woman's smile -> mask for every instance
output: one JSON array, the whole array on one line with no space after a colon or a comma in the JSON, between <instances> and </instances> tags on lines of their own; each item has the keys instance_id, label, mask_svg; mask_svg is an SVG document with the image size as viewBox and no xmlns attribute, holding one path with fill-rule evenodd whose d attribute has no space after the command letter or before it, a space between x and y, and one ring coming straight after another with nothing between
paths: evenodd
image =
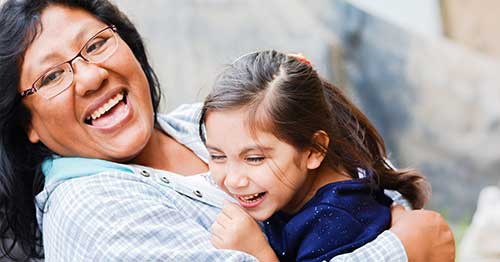
<instances>
[{"instance_id":1,"label":"woman's smile","mask_svg":"<svg viewBox=\"0 0 500 262\"><path fill-rule=\"evenodd\" d=\"M88 110L92 113L85 118L85 123L98 130L105 133L111 133L118 130L125 125L132 117L133 109L131 101L127 101L127 91L121 91L108 100L104 99L105 103L96 103L89 108L94 108L100 104L103 104L94 110Z\"/></svg>"},{"instance_id":2,"label":"woman's smile","mask_svg":"<svg viewBox=\"0 0 500 262\"><path fill-rule=\"evenodd\" d=\"M129 47L115 31L108 32L109 39L115 40L116 47L110 47L113 52L103 61L91 62L77 57L71 63L72 80L67 88L55 96L48 99L38 95L26 97L23 101L33 115L28 135L32 143L41 142L59 155L74 155L118 161L125 161L136 157L150 141L154 124L154 114L148 80L138 61ZM53 5L46 8L42 13L40 21L43 28L25 53L23 67L31 70L23 71L21 78L21 91L23 91L37 79L39 73L46 69L38 65L43 64L50 68L75 56L79 50L94 50L89 48L84 49L94 36L105 30L107 25L90 14L80 9L73 9L57 5ZM60 75L49 75L48 80ZM61 28L61 24L68 25Z\"/></svg>"}]
</instances>

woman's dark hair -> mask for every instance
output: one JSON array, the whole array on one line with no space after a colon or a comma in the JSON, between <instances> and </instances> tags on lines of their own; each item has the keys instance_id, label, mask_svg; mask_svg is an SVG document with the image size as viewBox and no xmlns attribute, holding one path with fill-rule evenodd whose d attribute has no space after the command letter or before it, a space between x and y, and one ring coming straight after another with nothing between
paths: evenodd
<instances>
[{"instance_id":1,"label":"woman's dark hair","mask_svg":"<svg viewBox=\"0 0 500 262\"><path fill-rule=\"evenodd\" d=\"M13 251L16 246L22 250L26 257L39 258L43 257L43 250L40 231L37 226L34 198L44 187L44 179L41 169L41 162L55 154L41 143L34 144L29 141L26 133L31 121L30 111L24 106L18 93L21 65L25 51L43 28L40 23L41 12L50 5L61 5L86 10L105 23L115 25L120 36L128 45L141 65L149 84L155 116L161 96L158 79L148 61L142 39L135 27L123 13L115 6L106 0L7 0L0 9L0 161L0 258L5 257L16 259Z\"/></svg>"},{"instance_id":2,"label":"woman's dark hair","mask_svg":"<svg viewBox=\"0 0 500 262\"><path fill-rule=\"evenodd\" d=\"M395 170L388 161L383 139L364 114L334 85L320 78L308 61L296 56L288 55L274 51L264 51L248 54L238 59L220 74L216 80L213 89L204 102L200 120L200 136L204 140L203 124L209 112L244 108L247 110L248 124L253 130L268 131L281 140L299 149L311 148L326 154L322 165L327 165L335 171L348 174L353 178L359 178L359 167L368 172L370 181L375 186L399 191L415 208L421 208L427 202L430 188L425 179L416 170ZM314 134L322 130L328 134L330 141L327 148L313 141Z\"/></svg>"}]
</instances>

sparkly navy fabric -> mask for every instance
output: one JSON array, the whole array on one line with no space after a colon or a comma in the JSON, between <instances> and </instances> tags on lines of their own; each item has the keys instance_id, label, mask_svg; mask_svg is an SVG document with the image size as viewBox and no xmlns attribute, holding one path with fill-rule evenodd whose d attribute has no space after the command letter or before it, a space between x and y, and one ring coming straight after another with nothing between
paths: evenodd
<instances>
[{"instance_id":1,"label":"sparkly navy fabric","mask_svg":"<svg viewBox=\"0 0 500 262\"><path fill-rule=\"evenodd\" d=\"M366 180L358 179L328 184L319 189L314 197L298 212L292 215L278 212L264 222L265 232L272 247L281 261L320 261L327 260L337 255L353 251L374 239L385 230L389 228L391 219L390 211L391 199L385 195L382 190L374 189Z\"/></svg>"}]
</instances>

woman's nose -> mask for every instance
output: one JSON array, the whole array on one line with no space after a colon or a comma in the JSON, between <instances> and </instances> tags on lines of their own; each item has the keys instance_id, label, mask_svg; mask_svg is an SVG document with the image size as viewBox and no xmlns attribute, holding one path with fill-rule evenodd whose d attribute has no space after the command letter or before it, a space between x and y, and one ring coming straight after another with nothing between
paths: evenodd
<instances>
[{"instance_id":1,"label":"woman's nose","mask_svg":"<svg viewBox=\"0 0 500 262\"><path fill-rule=\"evenodd\" d=\"M82 59L76 59L72 64L73 69L75 90L78 95L84 96L97 90L101 87L104 81L108 78L109 74L107 70L96 64L90 63Z\"/></svg>"}]
</instances>

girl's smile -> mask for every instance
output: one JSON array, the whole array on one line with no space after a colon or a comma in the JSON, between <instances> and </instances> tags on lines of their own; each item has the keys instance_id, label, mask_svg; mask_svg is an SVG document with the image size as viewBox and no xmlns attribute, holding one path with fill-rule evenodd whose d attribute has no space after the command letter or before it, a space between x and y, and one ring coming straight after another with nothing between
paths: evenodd
<instances>
[{"instance_id":1,"label":"girl's smile","mask_svg":"<svg viewBox=\"0 0 500 262\"><path fill-rule=\"evenodd\" d=\"M218 185L235 198L246 211L257 220L264 220L268 218L274 213L280 210L295 210L306 202L306 196L315 177L307 174L311 155L309 150L298 151L292 146L280 140L270 133L257 131L254 135L245 123L247 112L243 109L220 112L216 111L208 113L206 121L207 139L206 144L210 154L209 165L211 173ZM232 135L226 135L229 129Z\"/></svg>"},{"instance_id":2,"label":"girl's smile","mask_svg":"<svg viewBox=\"0 0 500 262\"><path fill-rule=\"evenodd\" d=\"M259 206L264 200L267 192L260 192L260 193L245 195L239 195L233 194L233 195L242 207L249 209L250 208L255 208Z\"/></svg>"}]
</instances>

